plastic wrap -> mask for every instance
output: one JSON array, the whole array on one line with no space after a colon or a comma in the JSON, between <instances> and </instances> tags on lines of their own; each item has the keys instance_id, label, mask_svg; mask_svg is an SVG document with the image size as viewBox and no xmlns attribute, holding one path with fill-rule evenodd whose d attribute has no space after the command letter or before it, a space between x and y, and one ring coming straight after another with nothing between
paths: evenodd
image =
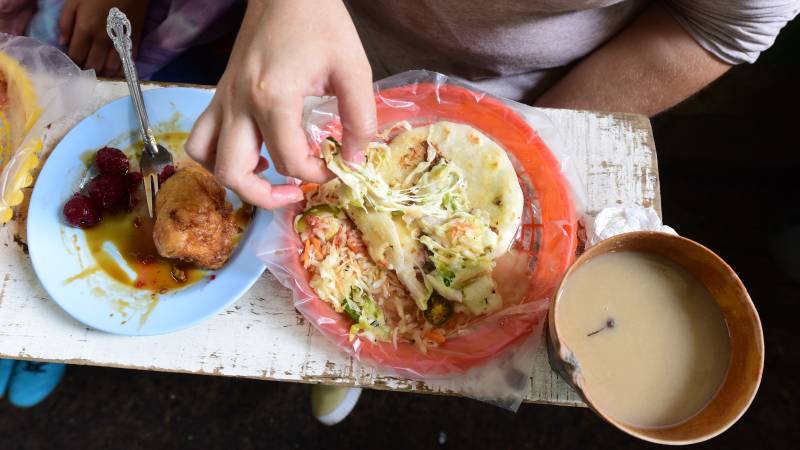
<instances>
[{"instance_id":1,"label":"plastic wrap","mask_svg":"<svg viewBox=\"0 0 800 450\"><path fill-rule=\"evenodd\" d=\"M534 353L547 312L550 298L561 277L573 260L576 246L576 209L582 209L583 187L568 153L563 147L551 150L531 127L530 121L542 126L555 138L554 127L543 114L527 106L494 98L479 90L440 74L414 70L377 82L375 86L379 131L401 121L407 121L416 127L444 120L470 125L494 140L506 151L517 173L524 197L523 217L510 251L496 260L493 276L503 300L503 309L478 319L440 346L421 351L410 343L373 342L360 336L352 340L349 334L350 319L319 299L309 285L309 277L299 258L303 245L293 228L294 217L303 210L303 204L276 213L259 256L280 282L293 291L294 306L323 334L340 348L384 374L424 380L435 380L471 396L515 411L529 388L528 378L533 368ZM334 99L316 107L306 116L307 130L313 149L328 136L340 137L341 127Z\"/></svg>"},{"instance_id":2,"label":"plastic wrap","mask_svg":"<svg viewBox=\"0 0 800 450\"><path fill-rule=\"evenodd\" d=\"M0 72L4 86L0 111L0 223L5 223L13 216L12 208L23 201L22 189L30 185L33 180L31 173L39 164L38 152L42 149L42 138L47 125L81 106L93 93L96 82L94 71L82 71L63 53L34 39L0 33Z\"/></svg>"}]
</instances>

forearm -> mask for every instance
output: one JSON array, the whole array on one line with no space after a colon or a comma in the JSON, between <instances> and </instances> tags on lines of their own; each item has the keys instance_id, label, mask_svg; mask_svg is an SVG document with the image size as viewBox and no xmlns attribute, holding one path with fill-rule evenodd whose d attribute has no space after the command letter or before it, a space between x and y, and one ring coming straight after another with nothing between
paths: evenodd
<instances>
[{"instance_id":1,"label":"forearm","mask_svg":"<svg viewBox=\"0 0 800 450\"><path fill-rule=\"evenodd\" d=\"M547 107L619 112L632 112L652 116L677 104L697 92L727 71L731 66L714 57L704 49L682 28L661 3L656 2L650 6L628 27L574 67L536 102L537 106Z\"/></svg>"}]
</instances>

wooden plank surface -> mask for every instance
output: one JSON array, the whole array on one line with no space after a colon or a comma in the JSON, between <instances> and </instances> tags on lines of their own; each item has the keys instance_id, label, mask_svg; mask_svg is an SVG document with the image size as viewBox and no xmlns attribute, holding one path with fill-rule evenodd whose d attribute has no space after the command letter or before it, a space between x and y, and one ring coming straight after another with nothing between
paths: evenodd
<instances>
[{"instance_id":1,"label":"wooden plank surface","mask_svg":"<svg viewBox=\"0 0 800 450\"><path fill-rule=\"evenodd\" d=\"M253 288L227 310L191 328L167 335L147 337L122 337L91 330L71 318L49 299L36 278L25 250L24 209L20 217L0 229L0 357L43 360L92 365L312 383L359 385L370 388L456 395L465 394L465 387L449 381L423 382L380 376L373 370L362 366L330 344L292 308L289 292L278 284L271 274L265 273ZM655 147L649 121L643 116L557 110L541 110L552 122L566 148L572 153L577 171L586 183L587 209L591 214L607 206L626 205L654 206L660 213L659 186ZM525 401L577 406L582 405L581 399L548 367L545 345L541 341L535 351L536 362ZM123 82L102 81L90 106L51 126L45 141L45 154L79 120L109 101L128 94Z\"/></svg>"}]
</instances>

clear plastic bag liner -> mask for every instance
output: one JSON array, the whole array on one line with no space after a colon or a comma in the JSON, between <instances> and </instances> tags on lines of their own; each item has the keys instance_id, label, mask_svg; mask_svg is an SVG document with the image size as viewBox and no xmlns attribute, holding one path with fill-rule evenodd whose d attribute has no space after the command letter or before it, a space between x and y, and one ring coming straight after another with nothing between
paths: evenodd
<instances>
[{"instance_id":1,"label":"clear plastic bag liner","mask_svg":"<svg viewBox=\"0 0 800 450\"><path fill-rule=\"evenodd\" d=\"M84 71L75 65L67 56L57 49L30 38L0 33L0 66L8 93L7 103L1 112L0 129L4 137L0 159L0 222L5 222L11 218L12 208L23 201L22 189L30 185L33 180L31 173L39 164L38 153L42 147L42 137L47 126L67 114L81 107L93 94L97 81L93 70Z\"/></svg>"},{"instance_id":2,"label":"clear plastic bag liner","mask_svg":"<svg viewBox=\"0 0 800 450\"><path fill-rule=\"evenodd\" d=\"M585 193L571 156L561 143L555 128L544 114L526 105L495 98L461 81L433 72L412 70L375 83L375 91L379 131L404 120L417 127L445 120L470 125L488 136L505 150L516 170L524 198L522 221L510 251L497 259L493 275L504 306L498 311L479 318L441 345L422 352L414 344L374 342L360 336L350 339L350 319L319 299L309 285L309 275L299 262L303 245L293 227L294 217L304 209L302 204L276 212L258 253L269 269L283 285L292 290L294 306L328 339L363 363L375 367L379 374L435 382L436 386L515 411L530 388L529 380L551 295L574 258L577 239L577 212L583 209ZM334 98L311 107L304 118L312 149L318 151L318 144L330 135L341 139L341 126ZM546 134L547 142L539 134L540 129Z\"/></svg>"}]
</instances>

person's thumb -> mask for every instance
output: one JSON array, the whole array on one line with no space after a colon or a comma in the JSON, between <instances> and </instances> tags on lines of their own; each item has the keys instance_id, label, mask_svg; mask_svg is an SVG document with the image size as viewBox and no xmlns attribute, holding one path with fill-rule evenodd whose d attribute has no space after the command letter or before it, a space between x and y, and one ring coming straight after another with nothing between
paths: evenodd
<instances>
[{"instance_id":1,"label":"person's thumb","mask_svg":"<svg viewBox=\"0 0 800 450\"><path fill-rule=\"evenodd\" d=\"M368 64L366 69L351 70L344 73L335 74L332 80L334 90L338 100L338 106L343 128L343 137L342 148L343 158L347 161L361 164L364 160L364 156L368 143L375 138L376 130L376 109L374 95L372 90L371 73Z\"/></svg>"}]
</instances>

